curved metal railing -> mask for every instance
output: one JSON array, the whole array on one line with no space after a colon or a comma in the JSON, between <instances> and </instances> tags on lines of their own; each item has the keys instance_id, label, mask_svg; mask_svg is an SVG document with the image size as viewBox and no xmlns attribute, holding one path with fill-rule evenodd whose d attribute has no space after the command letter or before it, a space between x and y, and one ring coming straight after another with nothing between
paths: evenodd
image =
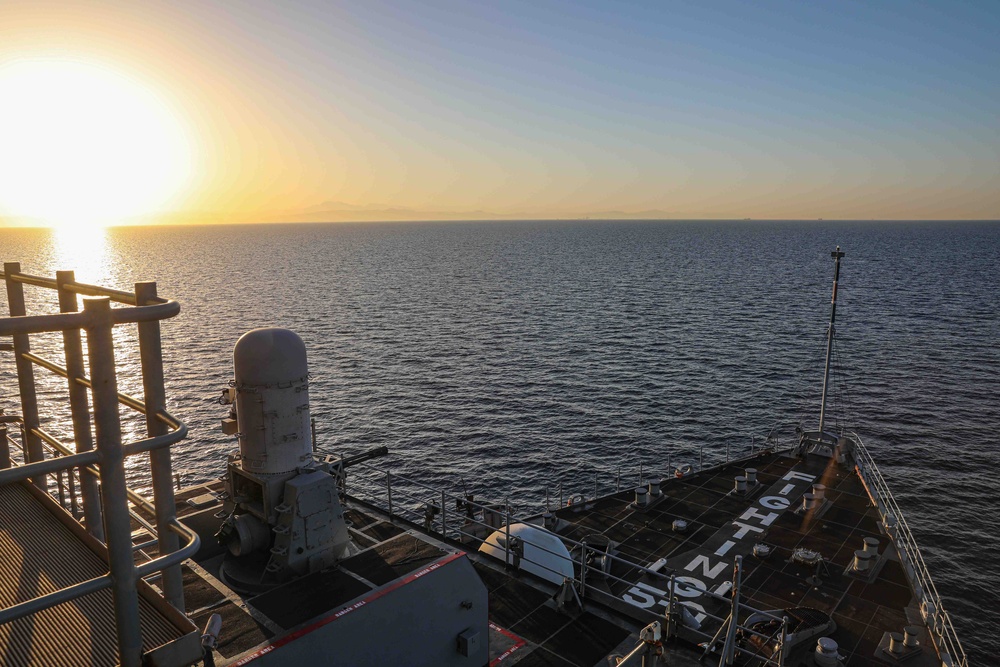
<instances>
[{"instance_id":1,"label":"curved metal railing","mask_svg":"<svg viewBox=\"0 0 1000 667\"><path fill-rule=\"evenodd\" d=\"M9 455L0 458L0 485L30 480L43 491L48 491L48 474L78 471L85 524L89 533L107 545L109 573L0 610L0 625L109 587L113 589L120 662L127 667L137 666L143 661L136 580L160 571L165 599L184 613L180 563L198 550L200 538L176 519L169 447L186 437L188 427L166 410L159 322L181 312L178 302L157 297L155 282L136 283L134 293L76 282L72 272L58 272L55 280L21 273L18 263L5 263L0 276L5 282L11 317L0 319L0 336L12 336L13 343L1 349L14 352L22 413L4 421L21 423L24 464L14 467ZM34 376L36 366L67 379L76 449L71 449L40 426ZM137 324L143 389L143 399L118 392L113 326L122 324ZM133 552L130 501L155 515L155 533L160 555L136 566ZM124 458L149 452L153 492L152 503L126 487ZM60 313L45 315L26 315L23 285L58 291ZM30 352L30 335L62 331L65 366ZM123 444L119 404L145 416L147 437ZM81 331L86 335L89 378L85 373ZM82 313L78 311L77 295L87 296ZM0 447L7 455L9 438L5 431ZM55 458L45 458L45 448L56 454ZM126 306L111 308L112 301ZM150 521L138 523L152 529Z\"/></svg>"},{"instance_id":2,"label":"curved metal railing","mask_svg":"<svg viewBox=\"0 0 1000 667\"><path fill-rule=\"evenodd\" d=\"M967 667L968 661L949 615L935 586L920 550L898 504L888 487L878 467L857 433L848 431L847 435L855 442L855 460L858 472L880 514L885 528L893 538L905 571L921 603L921 610L944 666Z\"/></svg>"}]
</instances>

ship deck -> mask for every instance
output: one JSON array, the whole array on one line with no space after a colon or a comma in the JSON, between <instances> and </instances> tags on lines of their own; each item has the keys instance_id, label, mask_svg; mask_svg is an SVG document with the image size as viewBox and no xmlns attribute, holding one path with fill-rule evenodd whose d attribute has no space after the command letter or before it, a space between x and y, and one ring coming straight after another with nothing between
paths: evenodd
<instances>
[{"instance_id":1,"label":"ship deck","mask_svg":"<svg viewBox=\"0 0 1000 667\"><path fill-rule=\"evenodd\" d=\"M490 666L508 665L565 667L569 665L607 665L605 657L620 647L623 654L633 647L634 624L599 611L568 614L558 611L550 593L531 578L505 571L501 564L477 553L468 553L402 522L388 520L386 515L364 504L349 502L345 514L353 542L363 550L331 569L313 573L258 594L239 595L230 590L219 575L222 551L211 547L184 568L186 611L200 627L215 612L223 617L223 631L217 649L221 664L251 658L271 641L361 603L428 566L445 561L457 554L471 560L489 592L489 632ZM178 513L189 517L197 512L187 501L223 491L218 482L177 493Z\"/></svg>"},{"instance_id":2,"label":"ship deck","mask_svg":"<svg viewBox=\"0 0 1000 667\"><path fill-rule=\"evenodd\" d=\"M613 542L620 557L646 567L664 557L667 563L657 576L614 562L610 574L629 583L610 580L603 586L610 595L649 608L663 609L662 595L671 574L688 577L686 600L702 605L708 612L725 618L729 605L696 593L732 579L733 556L743 555L741 600L762 611L809 607L831 615L837 626L833 633L823 633L836 641L847 665L883 665L897 662L882 649L888 645L887 632L903 632L904 625L920 626L919 641L929 644L919 610L896 549L882 528L867 491L854 470L827 459L793 457L772 452L755 458L664 481L661 497L645 508L635 507L633 491L619 493L578 507L563 508L555 513L560 520L559 534L578 541L592 540L595 533ZM847 571L856 551L862 548L866 537L879 540L879 557L865 578ZM809 513L799 510L801 495L815 483L825 484L825 502ZM758 484L742 495L734 492L734 478L750 467L757 469ZM817 552L824 561L818 566L802 565L791 557L797 548ZM907 665L938 665L932 649L907 655ZM769 556L763 559L752 556L752 547L760 542L772 548ZM712 634L721 624L706 618L702 629ZM672 528L676 519L687 521L687 530L679 533ZM784 509L771 498L787 498L789 505ZM801 652L815 649L815 638Z\"/></svg>"},{"instance_id":3,"label":"ship deck","mask_svg":"<svg viewBox=\"0 0 1000 667\"><path fill-rule=\"evenodd\" d=\"M592 570L589 585L606 595L589 598L584 610L559 610L553 598L554 587L436 536L360 502L348 501L346 513L352 537L361 551L335 569L318 572L255 595L238 596L217 577L222 550L209 548L184 567L186 613L200 626L214 613L222 615L224 631L217 652L224 661L247 656L289 631L362 600L380 588L459 552L470 558L489 592L491 666L606 665L606 656L627 653L637 642L637 631L650 620L644 610L663 613L670 574L683 578L682 597L715 616L726 616L728 604L701 594L732 578L733 556L743 555L741 601L763 611L807 607L830 614L837 628L825 634L836 640L847 665L884 665L899 662L887 654L888 633L919 625L921 645L929 646L919 609L903 567L855 470L825 460L771 453L662 482L661 495L645 507L636 506L632 490L557 509L558 533L572 541L610 542L617 557L607 576ZM0 581L0 598L6 606L107 572L103 557L58 513L63 510L23 484L0 486L0 549L4 571ZM116 646L109 591L103 591L1 627L4 664L49 664L57 656L61 664L115 664ZM154 603L155 596L140 596L143 637L148 649L171 642L184 634ZM222 490L217 483L193 488L177 495L180 517L205 515L204 497ZM866 538L877 538L879 556L867 576L851 573L849 565ZM811 512L798 511L801 495L817 482L825 485L825 501ZM733 478L749 467L756 468L758 483L743 494L733 492ZM809 549L823 556L820 566L803 566L792 557L796 549ZM931 648L905 656L907 665L937 665ZM695 653L680 646L672 657L673 664L692 664ZM786 664L797 665L815 646L815 639L804 643ZM754 544L771 546L767 559L751 555ZM662 559L667 563L657 575L640 568ZM702 618L702 632L714 633L719 621ZM677 518L688 522L685 532L673 530ZM773 498L787 497L787 507L777 507Z\"/></svg>"},{"instance_id":4,"label":"ship deck","mask_svg":"<svg viewBox=\"0 0 1000 667\"><path fill-rule=\"evenodd\" d=\"M187 608L196 623L204 623L212 612L223 614L225 632L218 649L223 659L234 659L304 623L357 603L376 589L456 552L467 554L489 591L491 665L579 665L585 667L607 664L607 655L624 655L636 645L639 629L665 610L670 574L677 576L678 596L712 615L726 617L730 604L703 594L732 579L734 555L743 556L741 601L765 612L806 606L832 616L837 629L822 634L834 638L847 666L896 664L886 651L889 632L902 632L905 625L919 626L922 651L906 653L906 664L920 667L937 663L904 569L861 480L853 469L819 458L797 458L775 452L764 455L662 482L662 495L645 507L636 507L632 490L557 509L558 534L575 541L611 541L614 555L634 565L615 561L606 576L592 570L587 584L600 593L587 599L584 610L559 610L554 599L555 587L445 539L361 502L348 500L346 512L352 539L363 550L334 569L312 574L257 595L237 597L216 576L220 552L204 554L185 573ZM848 569L866 537L879 539L878 559L863 578ZM177 494L180 515L196 512L186 500L221 490L217 483ZM802 494L818 483L825 485L825 500L809 513L800 510ZM671 650L672 665L695 664L695 637ZM758 482L741 495L733 492L734 477L750 467L756 468ZM796 549L810 549L823 557L820 566L801 565L792 557ZM794 666L811 655L816 638L799 645L786 664ZM701 631L712 635L721 623L709 617L702 618ZM757 543L771 546L771 554L762 560L751 553ZM664 558L667 565L655 576L642 568ZM673 530L677 518L688 522L686 532Z\"/></svg>"}]
</instances>

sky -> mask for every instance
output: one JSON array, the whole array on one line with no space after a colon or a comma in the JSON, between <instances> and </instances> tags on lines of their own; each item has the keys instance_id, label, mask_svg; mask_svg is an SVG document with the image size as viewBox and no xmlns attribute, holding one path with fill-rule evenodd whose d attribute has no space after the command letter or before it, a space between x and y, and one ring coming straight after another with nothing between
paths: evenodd
<instances>
[{"instance_id":1,"label":"sky","mask_svg":"<svg viewBox=\"0 0 1000 667\"><path fill-rule=\"evenodd\" d=\"M0 224L198 223L337 220L607 217L805 219L998 219L1000 212L1000 2L586 2L394 2L188 1L160 2L0 2Z\"/></svg>"}]
</instances>

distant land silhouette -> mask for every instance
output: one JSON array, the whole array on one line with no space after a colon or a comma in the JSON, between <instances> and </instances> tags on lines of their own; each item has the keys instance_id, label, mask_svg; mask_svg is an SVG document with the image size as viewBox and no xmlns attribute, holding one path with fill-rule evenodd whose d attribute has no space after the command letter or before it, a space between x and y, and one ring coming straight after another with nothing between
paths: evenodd
<instances>
[{"instance_id":1,"label":"distant land silhouette","mask_svg":"<svg viewBox=\"0 0 1000 667\"><path fill-rule=\"evenodd\" d=\"M718 219L718 215L684 216L677 212L658 209L650 209L639 211L609 210L584 210L577 212L551 212L527 210L500 212L480 209L460 210L441 210L390 206L378 204L366 205L355 205L337 201L326 201L297 212L290 212L280 220L290 222L384 221L463 220L492 220L549 219L557 220L574 219L660 219L704 217Z\"/></svg>"}]
</instances>

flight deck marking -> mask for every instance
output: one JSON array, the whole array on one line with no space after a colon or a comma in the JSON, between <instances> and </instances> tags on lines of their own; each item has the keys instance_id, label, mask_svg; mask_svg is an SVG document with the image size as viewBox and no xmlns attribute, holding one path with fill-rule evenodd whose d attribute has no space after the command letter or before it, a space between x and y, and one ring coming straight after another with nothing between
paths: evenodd
<instances>
[{"instance_id":1,"label":"flight deck marking","mask_svg":"<svg viewBox=\"0 0 1000 667\"><path fill-rule=\"evenodd\" d=\"M766 495L759 498L735 520L719 529L716 534L726 540L713 554L698 553L698 548L688 553L688 563L678 569L687 572L701 571L702 578L686 575L674 577L675 587L674 593L683 600L679 603L691 609L699 624L707 617L705 608L693 599L700 598L708 589L721 590L728 578L723 579L726 572L730 571L731 561L723 560L714 561L712 556L723 556L749 537L756 540L793 502L788 497L795 497L806 491L816 478L815 475L792 470L787 472L768 492L772 494L780 482L787 482L775 495ZM622 599L635 606L646 609L658 606L668 607L668 592L647 584L639 582L622 595ZM739 550L749 553L749 547Z\"/></svg>"},{"instance_id":2,"label":"flight deck marking","mask_svg":"<svg viewBox=\"0 0 1000 667\"><path fill-rule=\"evenodd\" d=\"M715 555L722 556L726 554L735 543L731 540L727 540L724 544L719 547L715 552Z\"/></svg>"}]
</instances>

